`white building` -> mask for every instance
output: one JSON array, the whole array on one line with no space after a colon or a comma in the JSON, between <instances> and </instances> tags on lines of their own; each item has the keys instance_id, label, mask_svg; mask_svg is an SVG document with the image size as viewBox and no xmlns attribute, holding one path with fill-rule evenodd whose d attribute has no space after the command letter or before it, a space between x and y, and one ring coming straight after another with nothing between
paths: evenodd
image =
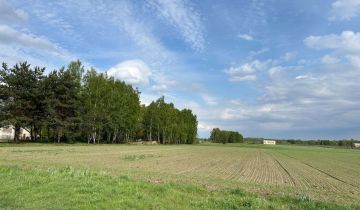
<instances>
[{"instance_id":1,"label":"white building","mask_svg":"<svg viewBox=\"0 0 360 210\"><path fill-rule=\"evenodd\" d=\"M0 130L0 142L10 142L14 140L15 130L13 126L8 126L4 127L1 127ZM30 133L26 130L22 128L20 130L20 137L19 135L20 140L23 140L30 139Z\"/></svg>"},{"instance_id":2,"label":"white building","mask_svg":"<svg viewBox=\"0 0 360 210\"><path fill-rule=\"evenodd\" d=\"M268 145L276 145L276 141L274 140L263 140L263 144Z\"/></svg>"},{"instance_id":3,"label":"white building","mask_svg":"<svg viewBox=\"0 0 360 210\"><path fill-rule=\"evenodd\" d=\"M356 148L360 148L360 143L354 143L354 147Z\"/></svg>"}]
</instances>

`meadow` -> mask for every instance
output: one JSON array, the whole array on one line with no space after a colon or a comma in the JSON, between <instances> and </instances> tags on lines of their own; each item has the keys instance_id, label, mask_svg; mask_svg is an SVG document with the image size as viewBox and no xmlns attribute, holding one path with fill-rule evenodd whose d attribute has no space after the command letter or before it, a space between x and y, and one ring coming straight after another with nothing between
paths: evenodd
<instances>
[{"instance_id":1,"label":"meadow","mask_svg":"<svg viewBox=\"0 0 360 210\"><path fill-rule=\"evenodd\" d=\"M175 145L82 145L22 144L18 145L0 144L0 208L5 209L86 209L90 207L96 209L118 208L149 209L237 209L242 208L265 209L360 209L360 150L297 146L231 144Z\"/></svg>"}]
</instances>

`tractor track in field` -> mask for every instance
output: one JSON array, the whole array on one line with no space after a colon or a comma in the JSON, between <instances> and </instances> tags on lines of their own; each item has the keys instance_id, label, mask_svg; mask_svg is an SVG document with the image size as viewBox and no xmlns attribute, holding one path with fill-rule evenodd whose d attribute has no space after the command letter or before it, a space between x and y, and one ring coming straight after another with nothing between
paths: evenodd
<instances>
[{"instance_id":1,"label":"tractor track in field","mask_svg":"<svg viewBox=\"0 0 360 210\"><path fill-rule=\"evenodd\" d=\"M357 188L359 187L355 185L347 182L327 172L317 168L307 163L301 162L302 163L322 173L334 179L343 183L347 184L356 188Z\"/></svg>"},{"instance_id":2,"label":"tractor track in field","mask_svg":"<svg viewBox=\"0 0 360 210\"><path fill-rule=\"evenodd\" d=\"M349 183L329 173L313 166L296 158L283 153L280 153L290 158L294 159L307 166L311 168L316 170L321 173L327 175L327 176L332 178L338 181L351 186L357 188L359 188L359 186Z\"/></svg>"},{"instance_id":3,"label":"tractor track in field","mask_svg":"<svg viewBox=\"0 0 360 210\"><path fill-rule=\"evenodd\" d=\"M293 186L297 186L295 184L295 180L288 170L282 165L280 161L279 161L272 155L270 155L277 163L286 173L290 178L291 182L292 182Z\"/></svg>"}]
</instances>

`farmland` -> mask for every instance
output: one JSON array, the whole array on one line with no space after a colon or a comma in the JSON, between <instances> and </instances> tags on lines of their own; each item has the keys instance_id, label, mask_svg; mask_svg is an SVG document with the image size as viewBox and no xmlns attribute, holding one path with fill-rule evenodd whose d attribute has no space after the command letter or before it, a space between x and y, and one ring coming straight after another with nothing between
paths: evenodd
<instances>
[{"instance_id":1,"label":"farmland","mask_svg":"<svg viewBox=\"0 0 360 210\"><path fill-rule=\"evenodd\" d=\"M177 186L191 186L199 190L200 194L209 194L225 199L228 192L236 189L270 200L279 196L289 196L293 198L303 198L331 204L350 205L360 205L360 151L329 148L293 146L272 146L235 144L221 145L217 144L169 146L163 145L57 145L45 144L15 145L1 144L0 149L0 165L2 174L9 174L8 182L2 181L1 186L10 185L15 174L19 173L22 177L32 173L38 173L43 176L54 171L69 171L73 174L80 174L84 175L94 173L106 177L125 177L133 182L139 182L148 185L163 186L174 185L173 190L177 190ZM0 196L7 193L0 190ZM61 172L59 177L66 175ZM30 170L25 174L24 170ZM229 195L228 198L235 195Z\"/></svg>"}]
</instances>

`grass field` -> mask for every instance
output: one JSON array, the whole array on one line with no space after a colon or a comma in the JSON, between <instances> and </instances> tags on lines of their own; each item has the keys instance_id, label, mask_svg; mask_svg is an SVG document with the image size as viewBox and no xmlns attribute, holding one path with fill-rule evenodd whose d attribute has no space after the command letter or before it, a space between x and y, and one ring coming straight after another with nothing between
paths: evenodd
<instances>
[{"instance_id":1,"label":"grass field","mask_svg":"<svg viewBox=\"0 0 360 210\"><path fill-rule=\"evenodd\" d=\"M32 209L47 208L52 209L75 208L112 208L121 207L125 208L204 209L226 209L249 208L260 209L264 208L287 209L291 208L300 209L360 209L360 151L318 147L247 145L234 144L224 145L211 144L207 145L175 145L171 146L155 145L69 145L24 144L18 145L0 144L0 208L19 209L17 208Z\"/></svg>"}]
</instances>

